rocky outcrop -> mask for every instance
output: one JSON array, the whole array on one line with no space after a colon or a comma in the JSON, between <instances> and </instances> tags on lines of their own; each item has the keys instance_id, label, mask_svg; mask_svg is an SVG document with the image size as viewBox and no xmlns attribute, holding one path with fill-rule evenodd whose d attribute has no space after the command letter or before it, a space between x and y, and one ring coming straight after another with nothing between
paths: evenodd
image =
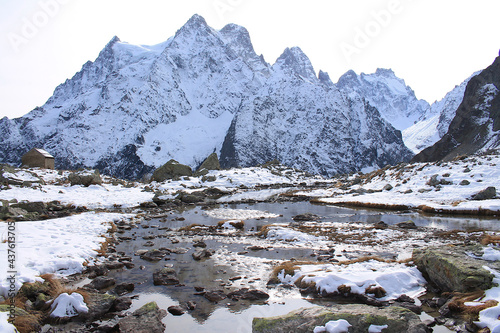
<instances>
[{"instance_id":1,"label":"rocky outcrop","mask_svg":"<svg viewBox=\"0 0 500 333\"><path fill-rule=\"evenodd\" d=\"M493 276L490 272L483 268L485 262L471 257L466 253L477 251L475 247L457 246L452 247L432 247L424 249L414 249L412 258L417 267L427 278L432 283L442 291L447 291L468 292L478 290L487 290L493 286Z\"/></svg>"},{"instance_id":2,"label":"rocky outcrop","mask_svg":"<svg viewBox=\"0 0 500 333\"><path fill-rule=\"evenodd\" d=\"M177 179L181 177L188 176L192 176L193 173L191 168L188 166L182 164L172 159L165 164L159 168L154 171L151 180L153 181L162 182L169 179Z\"/></svg>"},{"instance_id":3,"label":"rocky outcrop","mask_svg":"<svg viewBox=\"0 0 500 333\"><path fill-rule=\"evenodd\" d=\"M120 332L150 333L161 333L165 332L165 326L161 320L166 314L166 310L160 310L156 302L151 302L146 304L131 314L124 318L119 321L115 328Z\"/></svg>"},{"instance_id":4,"label":"rocky outcrop","mask_svg":"<svg viewBox=\"0 0 500 333\"><path fill-rule=\"evenodd\" d=\"M422 323L417 315L410 311L400 307L392 306L380 309L381 308L364 305L350 304L348 305L338 305L326 308L322 307L302 308L283 316L253 319L252 328L252 333L286 333L290 332L301 333L312 332L316 326L323 326L328 322L342 319L347 320L351 326L349 332L368 332L370 325L388 325L382 332L393 333L425 333L429 331L426 325Z\"/></svg>"},{"instance_id":5,"label":"rocky outcrop","mask_svg":"<svg viewBox=\"0 0 500 333\"><path fill-rule=\"evenodd\" d=\"M221 168L219 160L216 153L211 153L205 160L201 165L196 172L196 176L205 175L211 170L220 170Z\"/></svg>"},{"instance_id":6,"label":"rocky outcrop","mask_svg":"<svg viewBox=\"0 0 500 333\"><path fill-rule=\"evenodd\" d=\"M500 57L497 57L493 63L479 74L470 79L466 88L463 101L458 108L455 116L449 126L448 131L441 139L432 146L425 149L413 158L413 162L423 162L443 160L451 160L460 155L467 155L476 153L476 152L495 148L500 146Z\"/></svg>"}]
</instances>

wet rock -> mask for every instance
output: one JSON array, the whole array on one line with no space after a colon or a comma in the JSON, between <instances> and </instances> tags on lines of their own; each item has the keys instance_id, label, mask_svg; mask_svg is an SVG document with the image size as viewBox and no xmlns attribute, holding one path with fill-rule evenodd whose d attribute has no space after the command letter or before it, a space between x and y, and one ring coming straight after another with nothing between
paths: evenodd
<instances>
[{"instance_id":1,"label":"wet rock","mask_svg":"<svg viewBox=\"0 0 500 333\"><path fill-rule=\"evenodd\" d=\"M417 229L417 227L413 221L409 220L409 221L400 222L395 225L398 227L404 229Z\"/></svg>"},{"instance_id":2,"label":"wet rock","mask_svg":"<svg viewBox=\"0 0 500 333\"><path fill-rule=\"evenodd\" d=\"M153 273L153 281L154 285L175 285L179 284L179 280L176 273L174 269L172 268L165 267Z\"/></svg>"},{"instance_id":3,"label":"wet rock","mask_svg":"<svg viewBox=\"0 0 500 333\"><path fill-rule=\"evenodd\" d=\"M315 214L310 213L306 213L304 214L300 214L292 217L293 220L297 222L314 221L320 221L321 219L321 217Z\"/></svg>"},{"instance_id":4,"label":"wet rock","mask_svg":"<svg viewBox=\"0 0 500 333\"><path fill-rule=\"evenodd\" d=\"M193 242L193 247L195 247L206 248L207 246L207 244L203 241L198 241L194 243Z\"/></svg>"},{"instance_id":5,"label":"wet rock","mask_svg":"<svg viewBox=\"0 0 500 333\"><path fill-rule=\"evenodd\" d=\"M188 204L194 204L199 203L204 201L205 195L203 192L199 191L200 192L195 192L188 194L184 193L178 194L180 195L176 198L178 199L182 202Z\"/></svg>"},{"instance_id":6,"label":"wet rock","mask_svg":"<svg viewBox=\"0 0 500 333\"><path fill-rule=\"evenodd\" d=\"M473 259L465 253L474 251L471 247L459 246L454 247L432 247L424 249L414 249L412 258L417 267L421 272L429 277L430 281L442 291L470 292L476 290L485 290L492 287L493 274L483 268L484 261Z\"/></svg>"},{"instance_id":7,"label":"wet rock","mask_svg":"<svg viewBox=\"0 0 500 333\"><path fill-rule=\"evenodd\" d=\"M106 268L110 269L111 270L116 269L120 269L124 267L126 265L122 262L118 261L109 261L104 264Z\"/></svg>"},{"instance_id":8,"label":"wet rock","mask_svg":"<svg viewBox=\"0 0 500 333\"><path fill-rule=\"evenodd\" d=\"M222 290L217 290L213 291L209 291L205 292L203 296L208 300L212 302L217 303L224 299L226 299L227 296L226 295Z\"/></svg>"},{"instance_id":9,"label":"wet rock","mask_svg":"<svg viewBox=\"0 0 500 333\"><path fill-rule=\"evenodd\" d=\"M78 185L82 185L86 187L90 186L91 185L98 185L102 184L102 179L100 175L98 170L85 170L83 171L79 171L69 174L68 178L69 182L70 180L71 186Z\"/></svg>"},{"instance_id":10,"label":"wet rock","mask_svg":"<svg viewBox=\"0 0 500 333\"><path fill-rule=\"evenodd\" d=\"M179 316L184 314L185 312L185 311L181 306L175 305L173 306L169 306L167 310L168 310L168 312L175 316Z\"/></svg>"},{"instance_id":11,"label":"wet rock","mask_svg":"<svg viewBox=\"0 0 500 333\"><path fill-rule=\"evenodd\" d=\"M269 294L266 293L262 291L254 289L250 290L249 288L242 288L242 289L232 292L227 295L227 297L233 300L265 300L269 298Z\"/></svg>"},{"instance_id":12,"label":"wet rock","mask_svg":"<svg viewBox=\"0 0 500 333\"><path fill-rule=\"evenodd\" d=\"M145 252L141 252L140 258L144 260L152 262L162 260L167 254L167 252L155 249L153 249Z\"/></svg>"},{"instance_id":13,"label":"wet rock","mask_svg":"<svg viewBox=\"0 0 500 333\"><path fill-rule=\"evenodd\" d=\"M215 251L211 249L207 249L201 248L199 249L197 249L192 255L193 259L198 261L203 259L211 257L215 252Z\"/></svg>"},{"instance_id":14,"label":"wet rock","mask_svg":"<svg viewBox=\"0 0 500 333\"><path fill-rule=\"evenodd\" d=\"M132 299L129 297L119 297L117 298L116 298L111 309L112 312L120 312L126 310L127 310L131 307L132 303Z\"/></svg>"},{"instance_id":15,"label":"wet rock","mask_svg":"<svg viewBox=\"0 0 500 333\"><path fill-rule=\"evenodd\" d=\"M110 312L117 297L112 295L107 294L95 293L89 293L89 300L87 303L89 310L87 313L80 313L79 318L84 321L91 321L99 319L109 312Z\"/></svg>"},{"instance_id":16,"label":"wet rock","mask_svg":"<svg viewBox=\"0 0 500 333\"><path fill-rule=\"evenodd\" d=\"M170 252L176 254L184 254L188 252L188 249L180 247L176 247L178 248L170 249L169 250ZM174 242L172 239L172 243Z\"/></svg>"},{"instance_id":17,"label":"wet rock","mask_svg":"<svg viewBox=\"0 0 500 333\"><path fill-rule=\"evenodd\" d=\"M187 309L191 311L196 309L197 304L196 303L192 301L188 301L187 303L186 301L186 305Z\"/></svg>"},{"instance_id":18,"label":"wet rock","mask_svg":"<svg viewBox=\"0 0 500 333\"><path fill-rule=\"evenodd\" d=\"M134 291L135 287L133 283L121 283L117 285L116 285L114 289L114 291L117 295L122 296L133 291Z\"/></svg>"},{"instance_id":19,"label":"wet rock","mask_svg":"<svg viewBox=\"0 0 500 333\"><path fill-rule=\"evenodd\" d=\"M387 223L383 221L380 221L376 223L375 222L374 227L377 229L385 229L389 226L388 225Z\"/></svg>"},{"instance_id":20,"label":"wet rock","mask_svg":"<svg viewBox=\"0 0 500 333\"><path fill-rule=\"evenodd\" d=\"M255 245L247 247L248 250L254 251L265 250L266 248L261 246Z\"/></svg>"},{"instance_id":21,"label":"wet rock","mask_svg":"<svg viewBox=\"0 0 500 333\"><path fill-rule=\"evenodd\" d=\"M430 332L427 326L421 322L418 316L409 310L395 306L380 308L364 305L350 304L348 305L336 305L328 308L322 307L302 308L283 316L260 318L254 318L252 325L252 332L257 333L280 333L291 332L298 333L312 332L316 326L323 326L329 321L333 321L341 319L347 320L352 327L348 331L357 332L368 332L370 325L387 325L383 333L425 333Z\"/></svg>"},{"instance_id":22,"label":"wet rock","mask_svg":"<svg viewBox=\"0 0 500 333\"><path fill-rule=\"evenodd\" d=\"M88 286L94 289L99 290L105 289L115 285L116 281L115 279L108 277L102 276L98 276L88 284L87 283L86 287Z\"/></svg>"},{"instance_id":23,"label":"wet rock","mask_svg":"<svg viewBox=\"0 0 500 333\"><path fill-rule=\"evenodd\" d=\"M146 304L131 314L124 318L119 321L115 328L120 332L150 333L161 333L165 332L166 327L162 322L163 317L167 314L165 310L160 310L156 302L151 302Z\"/></svg>"},{"instance_id":24,"label":"wet rock","mask_svg":"<svg viewBox=\"0 0 500 333\"><path fill-rule=\"evenodd\" d=\"M172 159L159 168L154 171L151 180L153 181L162 182L169 179L178 179L181 177L187 176L189 177L193 175L192 170L189 166L181 164Z\"/></svg>"},{"instance_id":25,"label":"wet rock","mask_svg":"<svg viewBox=\"0 0 500 333\"><path fill-rule=\"evenodd\" d=\"M496 188L494 187L487 187L487 188L473 195L471 199L474 200L487 200L496 198Z\"/></svg>"}]
</instances>

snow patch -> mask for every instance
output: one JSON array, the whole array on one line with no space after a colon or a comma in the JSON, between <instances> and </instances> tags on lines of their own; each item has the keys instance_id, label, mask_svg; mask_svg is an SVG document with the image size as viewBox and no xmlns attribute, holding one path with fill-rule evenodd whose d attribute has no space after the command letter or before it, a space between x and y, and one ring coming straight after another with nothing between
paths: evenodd
<instances>
[{"instance_id":1,"label":"snow patch","mask_svg":"<svg viewBox=\"0 0 500 333\"><path fill-rule=\"evenodd\" d=\"M83 311L85 313L89 311L89 309L85 303L82 295L75 292L71 294L65 293L60 294L54 301L51 306L52 311L50 315L52 317L61 317L59 318L68 317L72 317L76 316Z\"/></svg>"}]
</instances>

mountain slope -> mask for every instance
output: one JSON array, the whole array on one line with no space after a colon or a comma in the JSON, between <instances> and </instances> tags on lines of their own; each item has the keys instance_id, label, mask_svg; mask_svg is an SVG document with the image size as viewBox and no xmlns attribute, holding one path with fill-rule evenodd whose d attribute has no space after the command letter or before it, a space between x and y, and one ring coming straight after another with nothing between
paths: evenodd
<instances>
[{"instance_id":1,"label":"mountain slope","mask_svg":"<svg viewBox=\"0 0 500 333\"><path fill-rule=\"evenodd\" d=\"M392 70L378 68L375 73L371 74L362 73L358 75L352 70L344 74L337 82L336 86L351 97L358 96L364 98L373 106L378 109L383 118L390 123L397 129L402 131L411 126L423 116L429 107L429 105L426 101L417 99L412 89L405 84L404 80L397 77Z\"/></svg>"},{"instance_id":2,"label":"mountain slope","mask_svg":"<svg viewBox=\"0 0 500 333\"><path fill-rule=\"evenodd\" d=\"M451 122L447 133L434 145L425 149L412 159L418 162L426 161L449 160L457 156L465 154L472 154L477 152L500 147L500 96L499 92L500 86L500 57L497 57L493 63L479 74L470 79L466 87L463 100L458 108L455 116Z\"/></svg>"},{"instance_id":3,"label":"mountain slope","mask_svg":"<svg viewBox=\"0 0 500 333\"><path fill-rule=\"evenodd\" d=\"M68 169L83 167L98 168L101 172L124 178L138 178L171 159L196 167L213 151L220 154L224 166L245 166L262 163L272 159L316 173L331 174L378 167L409 159L412 154L403 144L400 133L381 117L375 102L384 100L383 91L374 96L361 93L350 96L331 82L327 74L321 71L317 77L307 56L298 48L287 49L272 67L254 52L248 32L242 27L231 24L218 31L209 27L201 16L195 15L166 42L152 46L131 45L113 37L94 62L87 62L78 73L55 89L54 95L41 107L20 118L0 120L0 135L3 141L0 151L0 161L18 164L23 153L36 146L50 151L56 158L56 167ZM376 77L366 81L378 88L377 80L388 80L382 72ZM405 88L399 92L402 99L412 92ZM392 73L390 80L397 80Z\"/></svg>"},{"instance_id":4,"label":"mountain slope","mask_svg":"<svg viewBox=\"0 0 500 333\"><path fill-rule=\"evenodd\" d=\"M463 100L466 86L470 79L481 72L478 71L458 85L442 99L433 103L424 115L422 119L402 132L403 139L407 147L417 154L424 149L431 146L444 136L448 130L449 126L455 115L458 108Z\"/></svg>"}]
</instances>

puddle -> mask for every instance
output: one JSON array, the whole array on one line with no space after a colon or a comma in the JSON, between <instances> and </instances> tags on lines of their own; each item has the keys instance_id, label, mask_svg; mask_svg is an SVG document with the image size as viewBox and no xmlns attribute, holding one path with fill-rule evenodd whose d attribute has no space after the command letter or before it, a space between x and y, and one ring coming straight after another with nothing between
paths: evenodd
<instances>
[{"instance_id":1,"label":"puddle","mask_svg":"<svg viewBox=\"0 0 500 333\"><path fill-rule=\"evenodd\" d=\"M438 244L440 240L433 240L427 228L465 231L478 229L500 231L500 219L441 216L424 216L417 213L384 212L311 204L307 202L287 203L225 204L217 206L217 215L199 207L193 207L180 212L170 212L161 217L143 221L135 227L116 236L132 238L121 242L116 247L116 251L132 257L133 268L120 271L113 271L108 274L119 282L135 283L135 291L128 296L137 295L130 312L149 302L155 300L162 309L192 301L197 304L197 308L181 316L166 315L164 322L169 331L202 332L227 332L229 324L232 332L250 332L253 317L264 317L284 314L301 307L313 306L313 301L303 299L296 289L267 288L267 281L273 267L282 261L290 259L316 261L326 251L331 258L340 260L349 259L365 255L376 255L389 258L403 259L411 255L412 248ZM322 217L320 225L335 226L336 233L346 237L307 243L257 238L256 231L269 224L289 225L294 215L312 213ZM195 287L202 287L206 290L222 290L226 293L242 288L260 289L271 295L267 302L234 301L226 299L214 304L196 293ZM206 226L216 226L223 218L219 217L245 218L244 230L203 230L195 233L179 232L179 228L195 224ZM368 229L369 224L383 221L390 225L410 220L426 230L391 230L373 231L364 238L354 239L348 238ZM152 276L153 272L166 266L171 267L176 271L181 286L154 286ZM133 255L139 250L165 247L175 251L158 262L150 262ZM216 251L212 257L199 261L193 260L193 243L201 240L206 243L207 248ZM252 245L258 245L262 248L254 251L247 248ZM261 219L258 211L267 216ZM450 332L443 329L438 332Z\"/></svg>"}]
</instances>

